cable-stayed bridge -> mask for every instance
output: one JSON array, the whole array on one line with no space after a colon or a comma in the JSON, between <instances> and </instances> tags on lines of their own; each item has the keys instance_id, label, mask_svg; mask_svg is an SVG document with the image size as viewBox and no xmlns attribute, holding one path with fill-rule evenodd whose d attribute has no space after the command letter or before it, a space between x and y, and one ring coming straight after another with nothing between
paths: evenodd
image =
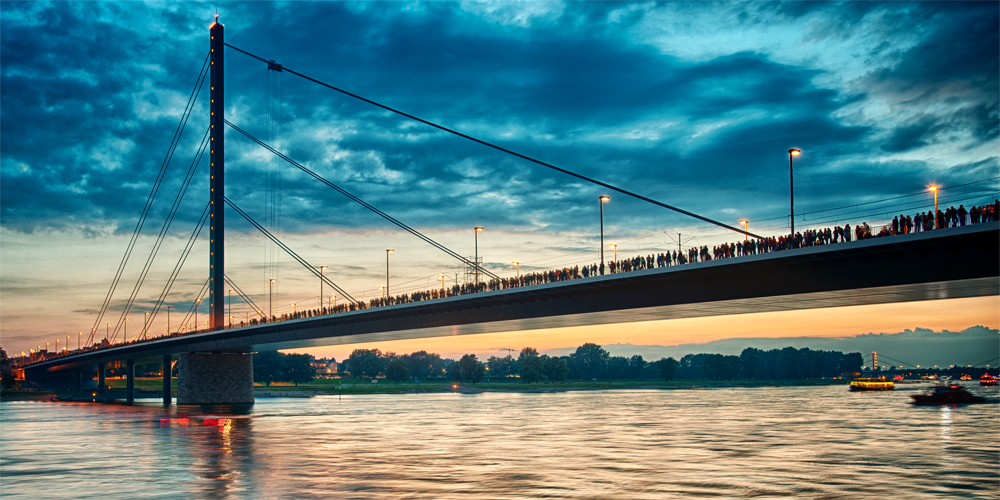
<instances>
[{"instance_id":1,"label":"cable-stayed bridge","mask_svg":"<svg viewBox=\"0 0 1000 500\"><path fill-rule=\"evenodd\" d=\"M188 403L253 402L251 352L258 349L290 348L346 343L677 318L992 295L1000 295L1000 229L995 221L964 226L857 241L804 247L795 236L777 241L682 209L474 137L357 95L226 43L222 24L214 23L210 29L210 49L140 218L86 345L94 343L160 185L206 80L210 88L209 125L202 138L198 150L116 326L103 348L88 350L34 363L25 372L38 381L57 372L76 374L82 387L96 367L99 386L103 386L103 367L108 362L126 361L131 400L134 363L159 357L167 367L176 355L180 357L179 402ZM740 258L712 260L668 266L643 266L643 270L605 275L602 232L600 272L585 278L483 292L482 281L504 281L501 277L481 265L478 256L469 259L337 185L226 118L224 59L227 47L267 65L268 71L287 73L412 120L534 164L738 234L776 251L746 251ZM471 269L475 276L473 294L444 294L432 300L370 308L339 286L323 269L309 263L225 194L225 152L227 127L279 159ZM209 316L207 331L152 339L144 328L139 342L114 343L116 334L126 328L127 317L203 157L209 156L210 198L151 314L157 314L205 225L209 226L209 276L198 298L207 293ZM346 301L341 313L276 322L232 281L225 271L225 234L227 206ZM232 329L226 310L227 290L234 290L262 316L258 324ZM170 402L169 370L164 370L164 402Z\"/></svg>"}]
</instances>

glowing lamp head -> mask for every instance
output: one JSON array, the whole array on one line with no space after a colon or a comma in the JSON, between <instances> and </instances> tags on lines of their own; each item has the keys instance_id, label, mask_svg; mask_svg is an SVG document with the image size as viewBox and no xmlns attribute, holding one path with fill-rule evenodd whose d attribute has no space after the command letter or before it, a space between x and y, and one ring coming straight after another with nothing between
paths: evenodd
<instances>
[{"instance_id":1,"label":"glowing lamp head","mask_svg":"<svg viewBox=\"0 0 1000 500\"><path fill-rule=\"evenodd\" d=\"M797 156L801 154L801 151L797 149L789 149L788 152L791 156Z\"/></svg>"},{"instance_id":2,"label":"glowing lamp head","mask_svg":"<svg viewBox=\"0 0 1000 500\"><path fill-rule=\"evenodd\" d=\"M475 231L479 232L483 231L483 227L475 227Z\"/></svg>"},{"instance_id":3,"label":"glowing lamp head","mask_svg":"<svg viewBox=\"0 0 1000 500\"><path fill-rule=\"evenodd\" d=\"M612 248L616 248L618 246L615 244L609 244L608 246Z\"/></svg>"},{"instance_id":4,"label":"glowing lamp head","mask_svg":"<svg viewBox=\"0 0 1000 500\"><path fill-rule=\"evenodd\" d=\"M932 185L928 187L929 190L933 192L938 190L939 188L939 187L935 185Z\"/></svg>"},{"instance_id":5,"label":"glowing lamp head","mask_svg":"<svg viewBox=\"0 0 1000 500\"><path fill-rule=\"evenodd\" d=\"M271 284L272 283L276 282L276 279L270 279Z\"/></svg>"},{"instance_id":6,"label":"glowing lamp head","mask_svg":"<svg viewBox=\"0 0 1000 500\"><path fill-rule=\"evenodd\" d=\"M599 199L602 203L610 200L610 197L605 195L603 195L599 197Z\"/></svg>"},{"instance_id":7,"label":"glowing lamp head","mask_svg":"<svg viewBox=\"0 0 1000 500\"><path fill-rule=\"evenodd\" d=\"M740 220L739 223L743 225L747 225L748 223L748 221L746 220Z\"/></svg>"},{"instance_id":8,"label":"glowing lamp head","mask_svg":"<svg viewBox=\"0 0 1000 500\"><path fill-rule=\"evenodd\" d=\"M394 250L392 249L387 249L387 251L386 249L387 253L394 253Z\"/></svg>"}]
</instances>

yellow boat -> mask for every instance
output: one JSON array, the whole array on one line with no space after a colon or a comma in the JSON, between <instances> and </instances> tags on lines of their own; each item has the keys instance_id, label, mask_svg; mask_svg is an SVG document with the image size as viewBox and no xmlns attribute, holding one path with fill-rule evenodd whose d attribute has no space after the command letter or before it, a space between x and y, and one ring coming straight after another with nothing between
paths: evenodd
<instances>
[{"instance_id":1,"label":"yellow boat","mask_svg":"<svg viewBox=\"0 0 1000 500\"><path fill-rule=\"evenodd\" d=\"M877 378L857 378L851 381L849 389L852 391L889 391L894 390L894 382L883 377L879 377Z\"/></svg>"}]
</instances>

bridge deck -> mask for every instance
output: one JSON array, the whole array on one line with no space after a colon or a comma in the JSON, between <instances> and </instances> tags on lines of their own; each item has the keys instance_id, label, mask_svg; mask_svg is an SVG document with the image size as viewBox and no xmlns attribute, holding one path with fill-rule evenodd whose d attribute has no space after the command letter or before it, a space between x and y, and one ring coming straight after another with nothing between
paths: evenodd
<instances>
[{"instance_id":1,"label":"bridge deck","mask_svg":"<svg viewBox=\"0 0 1000 500\"><path fill-rule=\"evenodd\" d=\"M142 359L186 352L246 352L262 349L283 349L364 342L684 318L954 298L1000 295L1000 222L880 238L574 280L392 306L155 340L72 355L32 365L35 370L57 370L125 359Z\"/></svg>"}]
</instances>

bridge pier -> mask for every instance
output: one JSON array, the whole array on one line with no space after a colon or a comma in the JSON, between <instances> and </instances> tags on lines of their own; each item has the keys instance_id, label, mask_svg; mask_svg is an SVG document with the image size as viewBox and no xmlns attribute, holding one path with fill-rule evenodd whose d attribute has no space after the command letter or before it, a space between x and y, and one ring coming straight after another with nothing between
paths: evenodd
<instances>
[{"instance_id":1,"label":"bridge pier","mask_svg":"<svg viewBox=\"0 0 1000 500\"><path fill-rule=\"evenodd\" d=\"M134 401L134 369L135 363L134 359L128 359L126 362L126 400L128 404L132 404Z\"/></svg>"},{"instance_id":2,"label":"bridge pier","mask_svg":"<svg viewBox=\"0 0 1000 500\"><path fill-rule=\"evenodd\" d=\"M98 393L102 392L106 389L106 385L105 372L106 367L105 363L98 363L97 367L98 373Z\"/></svg>"},{"instance_id":3,"label":"bridge pier","mask_svg":"<svg viewBox=\"0 0 1000 500\"><path fill-rule=\"evenodd\" d=\"M178 404L252 404L254 400L252 354L245 353L181 353L179 357Z\"/></svg>"},{"instance_id":4,"label":"bridge pier","mask_svg":"<svg viewBox=\"0 0 1000 500\"><path fill-rule=\"evenodd\" d=\"M163 355L163 371L162 380L163 404L169 406L172 402L171 371L171 363L172 359L171 355Z\"/></svg>"}]
</instances>

